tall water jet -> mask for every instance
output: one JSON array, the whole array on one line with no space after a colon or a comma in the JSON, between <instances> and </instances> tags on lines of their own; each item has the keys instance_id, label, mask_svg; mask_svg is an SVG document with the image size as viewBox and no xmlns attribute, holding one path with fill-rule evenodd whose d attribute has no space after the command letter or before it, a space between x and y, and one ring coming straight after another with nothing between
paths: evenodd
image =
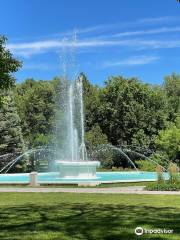
<instances>
[{"instance_id":1,"label":"tall water jet","mask_svg":"<svg viewBox=\"0 0 180 240\"><path fill-rule=\"evenodd\" d=\"M81 74L77 78L75 74L72 79L72 77L68 77L67 71L68 67L62 66L65 70L63 81L64 87L62 88L64 92L60 92L63 98L59 103L61 107L63 102L63 108L61 112L61 118L57 123L56 131L56 135L60 133L59 142L56 139L56 147L58 159L55 161L59 168L61 178L80 178L87 179L96 178L96 167L101 164L97 161L89 161L87 155L85 143L84 118L83 93L83 77ZM69 74L72 76L73 74Z\"/></svg>"}]
</instances>

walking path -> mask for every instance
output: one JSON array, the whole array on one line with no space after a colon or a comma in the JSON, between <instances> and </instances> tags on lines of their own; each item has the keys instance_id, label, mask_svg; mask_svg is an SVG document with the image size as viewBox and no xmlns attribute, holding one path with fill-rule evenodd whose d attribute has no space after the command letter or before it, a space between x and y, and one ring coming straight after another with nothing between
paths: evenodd
<instances>
[{"instance_id":1,"label":"walking path","mask_svg":"<svg viewBox=\"0 0 180 240\"><path fill-rule=\"evenodd\" d=\"M21 192L39 193L37 192L44 193L51 193L49 192L58 193L62 192L65 193L93 193L112 194L159 194L176 195L180 195L180 191L151 191L143 190L144 187L142 186L130 186L128 187L121 187L101 188L69 188L55 187L49 188L51 187L46 188L40 187L33 188L29 187L10 187L4 188L6 187L0 187L0 192Z\"/></svg>"}]
</instances>

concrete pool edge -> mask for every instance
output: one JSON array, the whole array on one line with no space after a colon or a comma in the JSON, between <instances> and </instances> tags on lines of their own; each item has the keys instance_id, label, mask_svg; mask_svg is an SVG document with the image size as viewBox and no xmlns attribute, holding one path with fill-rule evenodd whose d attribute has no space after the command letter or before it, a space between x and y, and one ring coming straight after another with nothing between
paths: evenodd
<instances>
[{"instance_id":1,"label":"concrete pool edge","mask_svg":"<svg viewBox=\"0 0 180 240\"><path fill-rule=\"evenodd\" d=\"M0 174L0 185L29 185L31 180L31 176L32 174L36 176L36 183L42 185L72 185L70 184L77 185L88 185L95 186L101 184L106 184L125 183L152 182L156 181L156 179L155 172L148 172L142 171L143 172L132 171L120 172L115 172L111 171L113 172L97 172L97 176L98 175L96 179L62 179L57 177L57 172L51 172L39 173L35 172L29 173L16 173ZM116 179L105 179L104 175L105 176L110 177L110 178L115 175ZM137 177L135 179L134 177L137 173ZM120 179L121 177L124 178L125 176L125 179ZM37 178L39 177L40 179Z\"/></svg>"}]
</instances>

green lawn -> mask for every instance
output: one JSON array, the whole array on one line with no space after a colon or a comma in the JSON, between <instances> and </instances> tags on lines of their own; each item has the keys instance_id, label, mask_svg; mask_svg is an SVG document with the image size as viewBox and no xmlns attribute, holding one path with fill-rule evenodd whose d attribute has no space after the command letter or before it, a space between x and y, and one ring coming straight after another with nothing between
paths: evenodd
<instances>
[{"instance_id":1,"label":"green lawn","mask_svg":"<svg viewBox=\"0 0 180 240\"><path fill-rule=\"evenodd\" d=\"M154 195L96 194L53 193L0 193L0 239L5 240L48 240L98 240L119 240L146 239L180 239L180 196ZM146 235L138 237L134 234L134 228L138 226L144 227L148 229L154 229L161 228L174 229L174 234L168 235Z\"/></svg>"}]
</instances>

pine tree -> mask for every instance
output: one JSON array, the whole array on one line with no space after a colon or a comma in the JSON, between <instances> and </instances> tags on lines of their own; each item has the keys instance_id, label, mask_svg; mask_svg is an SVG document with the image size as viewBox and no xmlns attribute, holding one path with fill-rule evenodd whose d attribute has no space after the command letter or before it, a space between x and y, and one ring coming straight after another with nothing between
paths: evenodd
<instances>
[{"instance_id":1,"label":"pine tree","mask_svg":"<svg viewBox=\"0 0 180 240\"><path fill-rule=\"evenodd\" d=\"M20 124L20 119L17 113L13 95L11 91L6 92L1 90L1 96L3 96L3 102L0 106L0 167L1 167L9 161L10 161L17 156L21 154L24 150L24 144L21 127Z\"/></svg>"}]
</instances>

